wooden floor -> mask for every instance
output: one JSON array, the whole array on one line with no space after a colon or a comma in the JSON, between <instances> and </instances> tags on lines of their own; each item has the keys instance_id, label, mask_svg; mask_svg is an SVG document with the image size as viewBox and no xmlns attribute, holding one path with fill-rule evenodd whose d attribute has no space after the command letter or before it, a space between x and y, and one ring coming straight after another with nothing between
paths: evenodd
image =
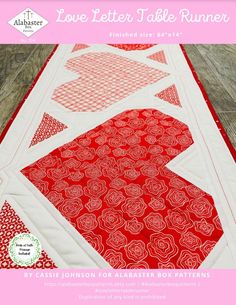
<instances>
[{"instance_id":1,"label":"wooden floor","mask_svg":"<svg viewBox=\"0 0 236 305\"><path fill-rule=\"evenodd\" d=\"M0 134L11 116L14 112L18 105L31 85L37 74L47 58L53 49L54 45L0 45Z\"/></svg>"},{"instance_id":2,"label":"wooden floor","mask_svg":"<svg viewBox=\"0 0 236 305\"><path fill-rule=\"evenodd\" d=\"M200 79L208 95L210 100L222 123L234 147L236 148L236 45L185 45L185 48Z\"/></svg>"},{"instance_id":3,"label":"wooden floor","mask_svg":"<svg viewBox=\"0 0 236 305\"><path fill-rule=\"evenodd\" d=\"M219 117L235 148L236 148L236 45L185 45L185 48L200 79ZM41 67L53 49L54 45L0 45L0 133L2 131L24 95L30 86Z\"/></svg>"}]
</instances>

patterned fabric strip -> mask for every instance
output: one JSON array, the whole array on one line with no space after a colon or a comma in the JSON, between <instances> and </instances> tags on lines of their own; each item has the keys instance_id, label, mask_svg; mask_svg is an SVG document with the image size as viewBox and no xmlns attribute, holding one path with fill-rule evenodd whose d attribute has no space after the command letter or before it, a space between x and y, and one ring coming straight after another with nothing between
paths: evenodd
<instances>
[{"instance_id":1,"label":"patterned fabric strip","mask_svg":"<svg viewBox=\"0 0 236 305\"><path fill-rule=\"evenodd\" d=\"M141 50L145 50L155 45L156 44L109 44L112 46L126 51Z\"/></svg>"}]
</instances>

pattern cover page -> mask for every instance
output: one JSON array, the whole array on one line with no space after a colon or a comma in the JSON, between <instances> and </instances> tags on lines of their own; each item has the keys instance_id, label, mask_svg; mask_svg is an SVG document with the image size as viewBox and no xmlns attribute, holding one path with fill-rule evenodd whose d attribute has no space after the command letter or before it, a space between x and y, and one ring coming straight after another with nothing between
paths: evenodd
<instances>
[{"instance_id":1,"label":"pattern cover page","mask_svg":"<svg viewBox=\"0 0 236 305\"><path fill-rule=\"evenodd\" d=\"M0 1L0 254L1 304L50 304L52 299L57 304L209 304L235 304L234 287L236 272L236 90L236 5L234 0L164 1L121 0L117 1L67 1L51 0L39 1Z\"/></svg>"}]
</instances>

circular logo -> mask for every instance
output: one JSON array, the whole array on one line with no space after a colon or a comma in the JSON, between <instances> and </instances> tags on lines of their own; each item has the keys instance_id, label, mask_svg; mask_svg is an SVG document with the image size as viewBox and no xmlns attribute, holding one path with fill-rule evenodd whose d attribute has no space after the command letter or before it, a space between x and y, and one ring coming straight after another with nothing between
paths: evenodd
<instances>
[{"instance_id":1,"label":"circular logo","mask_svg":"<svg viewBox=\"0 0 236 305\"><path fill-rule=\"evenodd\" d=\"M42 249L39 241L38 238L31 234L27 233L23 233L15 236L10 242L8 250L9 252L10 257L15 264L22 266L32 266L39 258L41 254Z\"/></svg>"}]
</instances>

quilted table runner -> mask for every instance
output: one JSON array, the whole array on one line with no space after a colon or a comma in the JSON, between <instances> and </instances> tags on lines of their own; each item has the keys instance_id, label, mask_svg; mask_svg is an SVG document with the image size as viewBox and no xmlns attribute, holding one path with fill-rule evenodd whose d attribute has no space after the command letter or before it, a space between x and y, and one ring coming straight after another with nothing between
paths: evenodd
<instances>
[{"instance_id":1,"label":"quilted table runner","mask_svg":"<svg viewBox=\"0 0 236 305\"><path fill-rule=\"evenodd\" d=\"M0 229L1 245L0 268L18 268L10 260L7 249L9 242L16 234L29 231L39 238L43 249L42 256L32 268L148 268L152 269L171 268L197 268L201 267L224 268L235 266L236 234L236 200L235 152L230 144L182 47L174 45L93 45L76 44L57 46L29 93L0 146Z\"/></svg>"}]
</instances>

